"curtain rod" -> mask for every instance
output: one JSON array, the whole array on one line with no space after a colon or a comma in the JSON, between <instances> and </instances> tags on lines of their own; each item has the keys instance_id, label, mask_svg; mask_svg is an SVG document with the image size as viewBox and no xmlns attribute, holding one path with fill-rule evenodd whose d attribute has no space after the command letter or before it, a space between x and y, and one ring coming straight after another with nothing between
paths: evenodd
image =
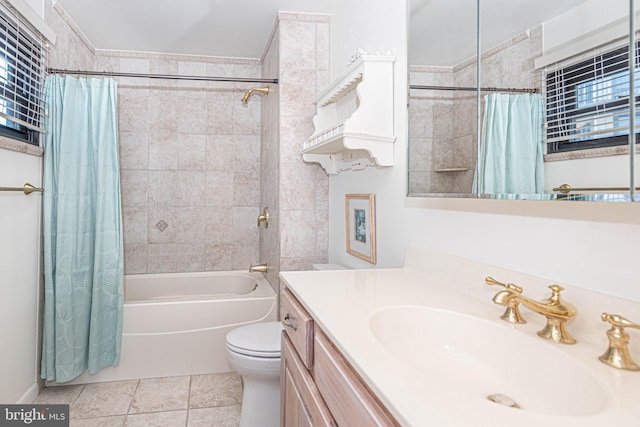
<instances>
[{"instance_id":1,"label":"curtain rod","mask_svg":"<svg viewBox=\"0 0 640 427\"><path fill-rule=\"evenodd\" d=\"M200 76L178 75L153 74L133 73L112 72L100 71L76 70L69 70L48 68L46 71L50 74L65 74L91 76L116 77L125 77L142 78L157 79L180 80L210 81L221 82L234 82L257 83L265 83L278 84L278 79L245 78L233 77L216 77Z\"/></svg>"},{"instance_id":2,"label":"curtain rod","mask_svg":"<svg viewBox=\"0 0 640 427\"><path fill-rule=\"evenodd\" d=\"M454 91L475 91L478 89L475 87L467 87L445 86L434 86L414 85L410 85L409 88L412 89L437 90ZM488 87L480 87L480 91L495 92L520 93L539 93L538 89L532 88L510 88Z\"/></svg>"}]
</instances>

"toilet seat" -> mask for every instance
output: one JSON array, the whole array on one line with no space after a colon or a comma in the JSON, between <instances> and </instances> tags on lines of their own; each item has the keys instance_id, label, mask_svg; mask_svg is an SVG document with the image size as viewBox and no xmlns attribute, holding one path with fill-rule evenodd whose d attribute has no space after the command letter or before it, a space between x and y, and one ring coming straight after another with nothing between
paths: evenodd
<instances>
[{"instance_id":1,"label":"toilet seat","mask_svg":"<svg viewBox=\"0 0 640 427\"><path fill-rule=\"evenodd\" d=\"M261 322L240 327L235 329L228 333L226 338L227 348L233 352L249 356L263 358L279 358L281 354L280 350L281 346L280 343L282 327L281 322Z\"/></svg>"}]
</instances>

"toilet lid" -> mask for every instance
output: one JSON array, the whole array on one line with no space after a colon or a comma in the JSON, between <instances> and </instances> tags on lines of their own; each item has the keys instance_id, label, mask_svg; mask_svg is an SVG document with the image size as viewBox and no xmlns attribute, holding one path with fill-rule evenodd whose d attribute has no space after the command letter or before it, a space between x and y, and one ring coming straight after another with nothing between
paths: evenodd
<instances>
[{"instance_id":1,"label":"toilet lid","mask_svg":"<svg viewBox=\"0 0 640 427\"><path fill-rule=\"evenodd\" d=\"M237 328L228 333L226 338L227 346L231 351L251 356L262 357L280 357L280 348L281 332L283 328L281 322L261 322L247 325Z\"/></svg>"}]
</instances>

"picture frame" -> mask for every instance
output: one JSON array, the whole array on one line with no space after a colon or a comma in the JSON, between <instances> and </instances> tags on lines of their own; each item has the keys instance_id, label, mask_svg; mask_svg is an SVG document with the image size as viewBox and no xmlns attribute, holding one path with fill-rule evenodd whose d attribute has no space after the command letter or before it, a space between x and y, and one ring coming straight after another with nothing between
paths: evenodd
<instances>
[{"instance_id":1,"label":"picture frame","mask_svg":"<svg viewBox=\"0 0 640 427\"><path fill-rule=\"evenodd\" d=\"M375 208L375 194L346 194L345 199L346 249L348 253L373 264L376 263Z\"/></svg>"}]
</instances>

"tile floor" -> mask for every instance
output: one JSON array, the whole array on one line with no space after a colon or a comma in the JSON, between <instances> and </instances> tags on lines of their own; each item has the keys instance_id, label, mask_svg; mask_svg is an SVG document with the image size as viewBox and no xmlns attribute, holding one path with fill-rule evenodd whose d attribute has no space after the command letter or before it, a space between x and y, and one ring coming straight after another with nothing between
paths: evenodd
<instances>
[{"instance_id":1,"label":"tile floor","mask_svg":"<svg viewBox=\"0 0 640 427\"><path fill-rule=\"evenodd\" d=\"M70 427L225 427L238 426L242 391L241 377L234 372L227 373L170 377L52 387L46 388L42 391L34 403L39 404L70 404Z\"/></svg>"}]
</instances>

